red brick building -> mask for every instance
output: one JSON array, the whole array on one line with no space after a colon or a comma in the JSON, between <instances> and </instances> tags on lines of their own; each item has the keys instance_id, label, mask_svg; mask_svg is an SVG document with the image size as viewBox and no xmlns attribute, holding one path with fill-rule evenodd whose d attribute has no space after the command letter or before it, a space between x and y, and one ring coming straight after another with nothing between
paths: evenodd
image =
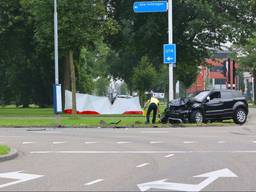
<instances>
[{"instance_id":1,"label":"red brick building","mask_svg":"<svg viewBox=\"0 0 256 192\"><path fill-rule=\"evenodd\" d=\"M236 72L237 67L238 69L238 64L233 60L227 57L227 53L225 53L219 52L221 53L217 53L215 57L210 59L206 59L204 63L201 64L199 68L200 70L199 74L196 81L187 91L188 93L192 93L208 89L236 89L237 87L238 78Z\"/></svg>"}]
</instances>

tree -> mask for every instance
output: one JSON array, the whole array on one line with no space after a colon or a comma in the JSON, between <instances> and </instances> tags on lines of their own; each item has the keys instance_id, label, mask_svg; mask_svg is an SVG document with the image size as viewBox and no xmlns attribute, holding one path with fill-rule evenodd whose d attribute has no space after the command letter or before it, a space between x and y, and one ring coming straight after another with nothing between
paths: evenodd
<instances>
[{"instance_id":1,"label":"tree","mask_svg":"<svg viewBox=\"0 0 256 192\"><path fill-rule=\"evenodd\" d=\"M5 0L0 2L0 42L1 40L0 49L0 82L1 80L0 89L1 89L0 96L0 100L2 100L3 104L8 104L12 102L15 102L17 106L28 107L31 102L43 106L47 105L50 101L48 100L50 91L46 89L48 81L49 80L44 78L45 71L50 72L49 68L42 65L45 60L43 57L38 59L40 57L36 51L36 47L33 38L33 22L30 18L29 14L23 6L22 1L18 0L9 1Z\"/></svg>"},{"instance_id":2,"label":"tree","mask_svg":"<svg viewBox=\"0 0 256 192\"><path fill-rule=\"evenodd\" d=\"M76 66L79 59L80 51L84 48L93 49L95 46L95 42L102 37L115 31L114 22L106 16L106 9L102 1L88 0L75 0L71 1L67 0L62 0L58 2L59 22L59 38L60 60L63 61L65 68L63 71L64 83L64 90L69 89L71 84L72 94L72 105L73 113L76 113L76 76L75 72L80 68ZM35 30L35 38L41 49L46 49L53 50L53 22L48 22L53 19L53 1L37 0L24 0L26 5L33 15L36 21Z\"/></svg>"},{"instance_id":3,"label":"tree","mask_svg":"<svg viewBox=\"0 0 256 192\"><path fill-rule=\"evenodd\" d=\"M147 91L151 91L155 85L156 83L157 77L157 73L155 69L152 64L149 60L148 57L144 56L145 57L142 57L140 62L138 66L134 69L133 78L133 80L134 88L139 91L139 94L141 98L141 102L144 103L145 97L145 92Z\"/></svg>"},{"instance_id":4,"label":"tree","mask_svg":"<svg viewBox=\"0 0 256 192\"><path fill-rule=\"evenodd\" d=\"M238 42L242 41L251 34L255 26L256 10L255 1L212 0L200 0L196 1L190 0L174 0L174 41L177 45L177 68L175 68L175 81L180 79L187 87L192 84L197 74L197 67L209 54L211 49L220 48L221 44L229 41L234 42ZM115 58L110 64L110 68L109 72L115 77L119 77L125 80L130 88L133 82L130 79L133 70L138 64L142 56L147 55L157 70L161 69L162 61L162 45L167 42L167 15L162 13L142 14L137 14L133 13L132 7L134 0L130 1L124 0L105 0L107 5L111 5L109 11L109 15L116 19L121 29L118 34L111 37L109 41L115 51ZM188 81L187 77L192 77Z\"/></svg>"},{"instance_id":5,"label":"tree","mask_svg":"<svg viewBox=\"0 0 256 192\"><path fill-rule=\"evenodd\" d=\"M243 69L251 72L254 79L254 102L256 105L256 33L254 33L254 35L250 38L248 38L245 44L239 47L240 55L238 58L239 63Z\"/></svg>"}]
</instances>

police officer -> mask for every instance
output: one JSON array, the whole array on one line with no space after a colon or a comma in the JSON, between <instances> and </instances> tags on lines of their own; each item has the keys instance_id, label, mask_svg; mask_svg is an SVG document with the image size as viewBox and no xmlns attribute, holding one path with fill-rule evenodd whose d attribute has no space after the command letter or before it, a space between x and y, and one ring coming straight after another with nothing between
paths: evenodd
<instances>
[{"instance_id":1,"label":"police officer","mask_svg":"<svg viewBox=\"0 0 256 192\"><path fill-rule=\"evenodd\" d=\"M153 110L153 113L152 124L155 124L156 120L156 117L157 113L161 112L159 110L159 103L160 103L158 99L152 96L154 95L151 93L148 95L148 99L145 105L145 108L147 108L146 117L146 123L147 125L150 121L150 115Z\"/></svg>"}]
</instances>

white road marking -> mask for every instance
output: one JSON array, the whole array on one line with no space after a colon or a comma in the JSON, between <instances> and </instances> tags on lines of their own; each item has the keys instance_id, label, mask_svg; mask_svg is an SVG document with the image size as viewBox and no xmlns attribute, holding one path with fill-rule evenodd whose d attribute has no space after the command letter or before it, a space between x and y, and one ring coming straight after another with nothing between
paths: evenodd
<instances>
[{"instance_id":1,"label":"white road marking","mask_svg":"<svg viewBox=\"0 0 256 192\"><path fill-rule=\"evenodd\" d=\"M53 143L54 145L61 144L62 144L66 143L66 141L62 141L58 142L59 141L54 141Z\"/></svg>"},{"instance_id":2,"label":"white road marking","mask_svg":"<svg viewBox=\"0 0 256 192\"><path fill-rule=\"evenodd\" d=\"M96 144L98 142L85 142L85 144Z\"/></svg>"},{"instance_id":3,"label":"white road marking","mask_svg":"<svg viewBox=\"0 0 256 192\"><path fill-rule=\"evenodd\" d=\"M138 168L144 167L150 164L148 163L144 163L139 165L135 166Z\"/></svg>"},{"instance_id":4,"label":"white road marking","mask_svg":"<svg viewBox=\"0 0 256 192\"><path fill-rule=\"evenodd\" d=\"M201 153L256 153L256 150L249 150L245 151L237 150L232 150L230 151L31 151L30 154L172 154L170 153L177 154L184 154Z\"/></svg>"},{"instance_id":5,"label":"white road marking","mask_svg":"<svg viewBox=\"0 0 256 192\"><path fill-rule=\"evenodd\" d=\"M193 177L200 178L207 178L198 184L175 183L171 182L167 182L168 179L164 179L150 182L139 184L137 185L141 192L142 191L146 191L152 189L157 189L166 190L171 191L169 190L176 191L189 191L198 192L202 190L206 187L220 178L237 177L237 175L233 173L233 172L226 168L227 169L223 169L207 173L195 176Z\"/></svg>"},{"instance_id":6,"label":"white road marking","mask_svg":"<svg viewBox=\"0 0 256 192\"><path fill-rule=\"evenodd\" d=\"M253 141L253 143L256 143L256 141Z\"/></svg>"},{"instance_id":7,"label":"white road marking","mask_svg":"<svg viewBox=\"0 0 256 192\"><path fill-rule=\"evenodd\" d=\"M219 141L216 143L221 144L226 143L226 141Z\"/></svg>"},{"instance_id":8,"label":"white road marking","mask_svg":"<svg viewBox=\"0 0 256 192\"><path fill-rule=\"evenodd\" d=\"M128 144L132 142L124 141L115 142L118 144Z\"/></svg>"},{"instance_id":9,"label":"white road marking","mask_svg":"<svg viewBox=\"0 0 256 192\"><path fill-rule=\"evenodd\" d=\"M185 141L182 143L187 144L192 144L197 142L194 141Z\"/></svg>"},{"instance_id":10,"label":"white road marking","mask_svg":"<svg viewBox=\"0 0 256 192\"><path fill-rule=\"evenodd\" d=\"M163 143L163 141L150 141L150 144L159 144Z\"/></svg>"},{"instance_id":11,"label":"white road marking","mask_svg":"<svg viewBox=\"0 0 256 192\"><path fill-rule=\"evenodd\" d=\"M23 145L32 144L35 142L22 142Z\"/></svg>"},{"instance_id":12,"label":"white road marking","mask_svg":"<svg viewBox=\"0 0 256 192\"><path fill-rule=\"evenodd\" d=\"M15 172L10 172L4 173L0 173L0 178L9 179L13 179L17 181L10 182L5 184L1 184L0 187L1 188L7 187L13 185L21 183L32 180L42 177L44 176L42 175L37 175L33 174L21 173L24 171L19 171Z\"/></svg>"},{"instance_id":13,"label":"white road marking","mask_svg":"<svg viewBox=\"0 0 256 192\"><path fill-rule=\"evenodd\" d=\"M45 134L60 134L63 132L51 131L35 131L32 133Z\"/></svg>"},{"instance_id":14,"label":"white road marking","mask_svg":"<svg viewBox=\"0 0 256 192\"><path fill-rule=\"evenodd\" d=\"M103 179L99 179L92 181L85 184L84 185L88 186L101 182L105 180Z\"/></svg>"},{"instance_id":15,"label":"white road marking","mask_svg":"<svg viewBox=\"0 0 256 192\"><path fill-rule=\"evenodd\" d=\"M159 134L160 132L160 134L164 133L168 133L168 131L141 131L141 133L145 133L154 134Z\"/></svg>"},{"instance_id":16,"label":"white road marking","mask_svg":"<svg viewBox=\"0 0 256 192\"><path fill-rule=\"evenodd\" d=\"M170 155L166 155L165 158L168 158L174 156L174 154L168 154Z\"/></svg>"}]
</instances>

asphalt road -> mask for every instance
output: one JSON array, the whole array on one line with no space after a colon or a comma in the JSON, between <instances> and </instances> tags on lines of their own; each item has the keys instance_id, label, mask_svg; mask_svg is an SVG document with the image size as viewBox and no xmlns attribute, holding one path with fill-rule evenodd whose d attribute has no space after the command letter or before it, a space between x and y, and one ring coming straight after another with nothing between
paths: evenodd
<instances>
[{"instance_id":1,"label":"asphalt road","mask_svg":"<svg viewBox=\"0 0 256 192\"><path fill-rule=\"evenodd\" d=\"M182 128L150 128L140 129L136 128L124 129L78 129L74 128L66 129L47 129L43 130L37 129L5 128L0 128L0 143L5 143L19 150L19 157L10 161L0 163L0 191L128 191L203 191L256 191L256 184L255 180L256 174L256 110L252 109L247 124L243 126Z\"/></svg>"}]
</instances>

